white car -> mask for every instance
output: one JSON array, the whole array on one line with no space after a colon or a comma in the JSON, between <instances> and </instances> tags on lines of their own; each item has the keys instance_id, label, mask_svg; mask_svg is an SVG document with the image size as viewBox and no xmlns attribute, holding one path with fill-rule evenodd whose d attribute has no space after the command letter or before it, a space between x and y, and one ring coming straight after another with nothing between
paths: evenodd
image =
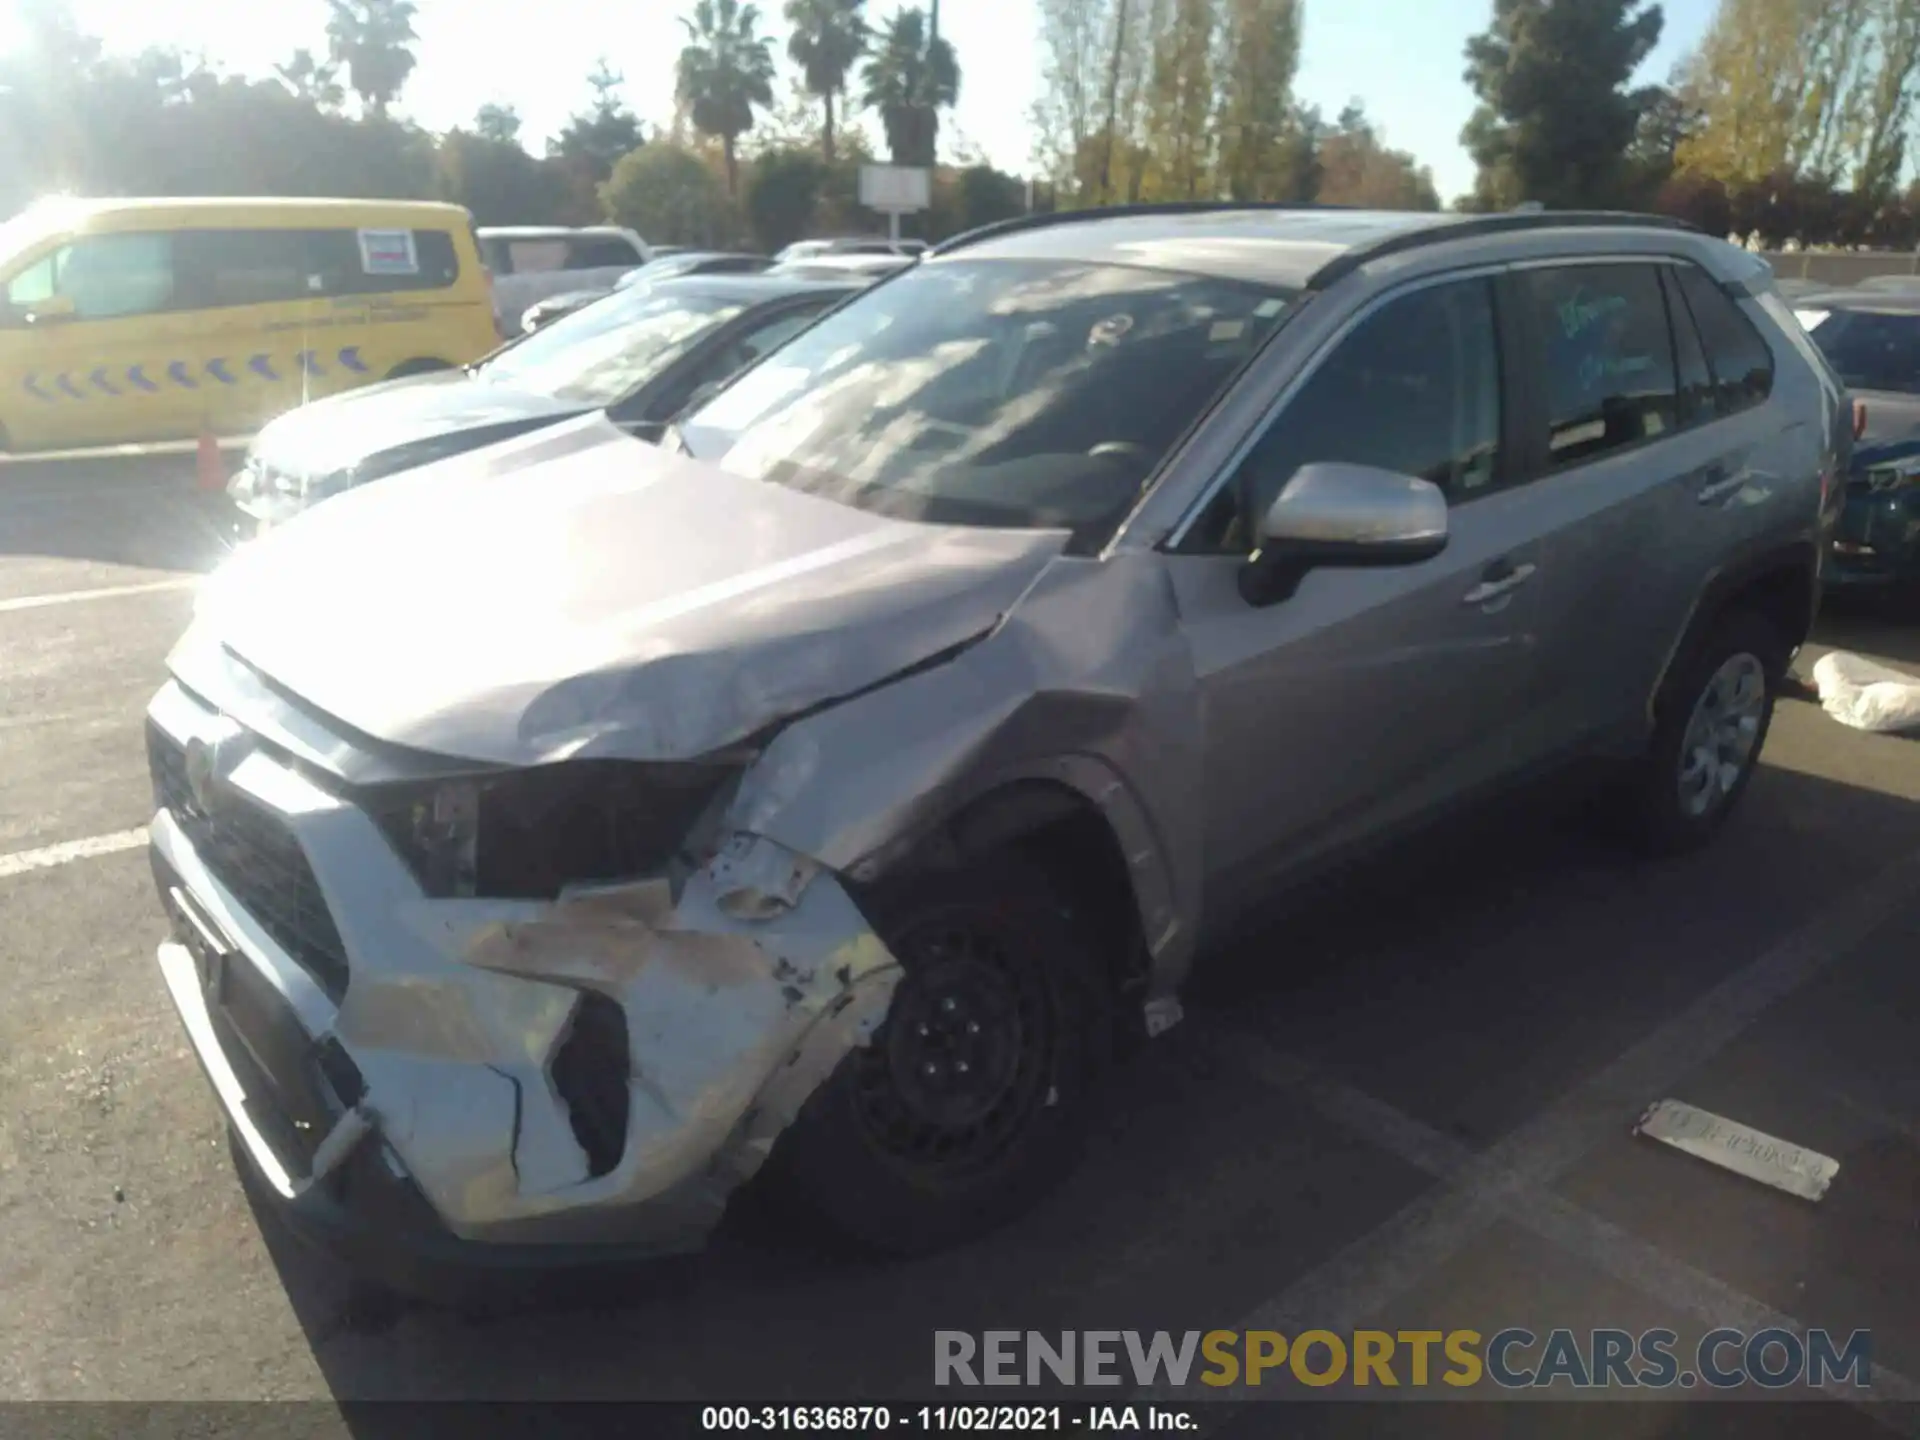
<instances>
[{"instance_id":1,"label":"white car","mask_svg":"<svg viewBox=\"0 0 1920 1440\"><path fill-rule=\"evenodd\" d=\"M480 227L476 233L483 259L492 275L496 322L503 336L522 334L522 316L536 302L567 291L609 290L622 275L652 260L654 252L638 234L624 227Z\"/></svg>"}]
</instances>

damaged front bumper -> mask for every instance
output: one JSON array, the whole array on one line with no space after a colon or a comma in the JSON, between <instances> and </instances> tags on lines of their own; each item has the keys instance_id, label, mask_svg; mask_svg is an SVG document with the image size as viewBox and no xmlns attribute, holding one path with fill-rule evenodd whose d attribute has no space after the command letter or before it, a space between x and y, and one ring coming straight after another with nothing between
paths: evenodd
<instances>
[{"instance_id":1,"label":"damaged front bumper","mask_svg":"<svg viewBox=\"0 0 1920 1440\"><path fill-rule=\"evenodd\" d=\"M568 892L555 902L430 898L366 812L172 683L148 712L158 809L151 830L155 875L174 935L158 952L165 984L251 1168L303 1227L353 1258L524 1266L617 1252L664 1253L696 1248L815 1088L885 1017L899 968L836 878L761 838L738 836L676 888L663 877Z\"/></svg>"}]
</instances>

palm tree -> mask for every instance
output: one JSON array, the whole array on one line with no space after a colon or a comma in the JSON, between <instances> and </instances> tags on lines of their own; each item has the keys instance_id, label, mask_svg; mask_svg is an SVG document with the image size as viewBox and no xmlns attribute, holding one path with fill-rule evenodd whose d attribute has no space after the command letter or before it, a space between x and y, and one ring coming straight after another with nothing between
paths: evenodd
<instances>
[{"instance_id":1,"label":"palm tree","mask_svg":"<svg viewBox=\"0 0 1920 1440\"><path fill-rule=\"evenodd\" d=\"M805 90L823 101L822 155L830 164L835 158L835 98L844 91L849 73L866 48L870 32L862 11L864 0L787 0L783 13L793 28L788 44L788 56L800 67Z\"/></svg>"},{"instance_id":2,"label":"palm tree","mask_svg":"<svg viewBox=\"0 0 1920 1440\"><path fill-rule=\"evenodd\" d=\"M418 39L412 24L416 11L414 0L326 0L331 13L327 25L331 61L346 68L349 85L361 99L368 115L383 118L417 63L411 47Z\"/></svg>"},{"instance_id":3,"label":"palm tree","mask_svg":"<svg viewBox=\"0 0 1920 1440\"><path fill-rule=\"evenodd\" d=\"M774 67L767 40L756 33L760 16L757 6L733 0L698 0L691 18L681 18L690 38L677 60L676 98L700 133L721 138L730 195L737 192L736 140L754 124L753 107L771 108Z\"/></svg>"},{"instance_id":4,"label":"palm tree","mask_svg":"<svg viewBox=\"0 0 1920 1440\"><path fill-rule=\"evenodd\" d=\"M337 109L344 101L343 89L338 83L334 66L318 62L310 49L303 47L295 50L288 63L275 66L276 74L294 97L323 109Z\"/></svg>"},{"instance_id":5,"label":"palm tree","mask_svg":"<svg viewBox=\"0 0 1920 1440\"><path fill-rule=\"evenodd\" d=\"M863 69L864 103L880 112L892 160L897 164L931 167L936 156L940 108L955 104L961 75L949 42L928 36L925 13L915 7L896 12L883 31L878 49Z\"/></svg>"}]
</instances>

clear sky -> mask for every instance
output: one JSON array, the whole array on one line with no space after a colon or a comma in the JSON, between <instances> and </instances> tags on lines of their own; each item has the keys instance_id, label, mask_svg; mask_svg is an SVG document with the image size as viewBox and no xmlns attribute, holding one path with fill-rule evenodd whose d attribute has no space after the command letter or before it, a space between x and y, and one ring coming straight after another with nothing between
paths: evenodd
<instances>
[{"instance_id":1,"label":"clear sky","mask_svg":"<svg viewBox=\"0 0 1920 1440\"><path fill-rule=\"evenodd\" d=\"M676 0L418 0L419 63L398 108L435 130L467 121L481 104L496 100L517 106L535 146L585 103L587 73L602 52L626 77L626 98L643 119L657 123L671 118L673 62L682 40ZM1472 107L1462 76L1464 43L1491 15L1491 0L1304 0L1305 21L1298 95L1334 114L1350 99L1361 99L1389 142L1432 166L1443 200L1470 190L1473 171L1456 138ZM73 0L83 24L121 52L168 44L200 52L220 68L263 74L300 44L324 51L324 0L191 0L172 6L145 0ZM1034 0L942 0L941 28L955 46L964 74L960 103L942 138L955 129L1002 168L1020 174L1030 165L1031 135L1027 119L1040 82ZM1642 77L1659 81L1699 38L1712 14L1714 0L1667 0L1665 32ZM871 17L884 20L899 0L868 0ZM770 31L781 31L778 0L761 5Z\"/></svg>"}]
</instances>

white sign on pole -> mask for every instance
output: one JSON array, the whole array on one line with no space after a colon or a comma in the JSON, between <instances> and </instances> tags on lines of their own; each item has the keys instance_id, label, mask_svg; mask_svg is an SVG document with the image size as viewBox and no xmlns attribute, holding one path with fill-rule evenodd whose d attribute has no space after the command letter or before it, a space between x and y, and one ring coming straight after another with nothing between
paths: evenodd
<instances>
[{"instance_id":1,"label":"white sign on pole","mask_svg":"<svg viewBox=\"0 0 1920 1440\"><path fill-rule=\"evenodd\" d=\"M931 172L928 168L877 164L868 164L861 167L859 175L859 201L865 208L888 214L911 213L927 209L930 204Z\"/></svg>"}]
</instances>

